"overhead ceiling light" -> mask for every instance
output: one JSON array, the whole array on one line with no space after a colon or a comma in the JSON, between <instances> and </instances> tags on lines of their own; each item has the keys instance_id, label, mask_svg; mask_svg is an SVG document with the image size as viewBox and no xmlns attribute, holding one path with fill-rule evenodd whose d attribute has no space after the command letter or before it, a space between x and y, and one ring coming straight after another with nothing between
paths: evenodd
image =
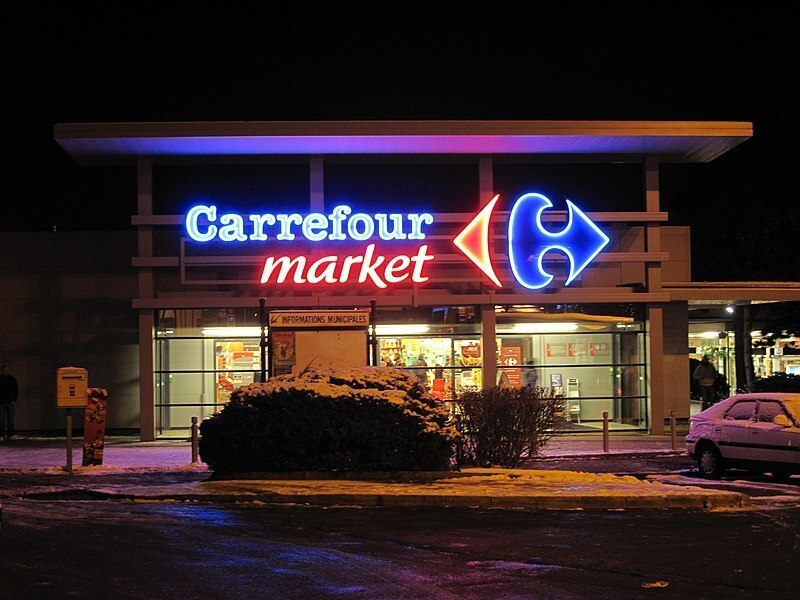
<instances>
[{"instance_id":1,"label":"overhead ceiling light","mask_svg":"<svg viewBox=\"0 0 800 600\"><path fill-rule=\"evenodd\" d=\"M389 325L376 325L376 335L385 336L389 336L394 335L399 336L421 334L429 332L430 328L428 325L422 324L393 324Z\"/></svg>"},{"instance_id":2,"label":"overhead ceiling light","mask_svg":"<svg viewBox=\"0 0 800 600\"><path fill-rule=\"evenodd\" d=\"M691 335L699 337L706 339L715 338L715 339L719 337L719 331L707 331L698 333Z\"/></svg>"},{"instance_id":3,"label":"overhead ceiling light","mask_svg":"<svg viewBox=\"0 0 800 600\"><path fill-rule=\"evenodd\" d=\"M202 335L212 337L259 337L261 334L261 327L212 327L202 329Z\"/></svg>"},{"instance_id":4,"label":"overhead ceiling light","mask_svg":"<svg viewBox=\"0 0 800 600\"><path fill-rule=\"evenodd\" d=\"M552 322L550 323L519 323L515 324L511 327L511 331L515 333L558 333L574 331L578 329L578 324L574 322Z\"/></svg>"},{"instance_id":5,"label":"overhead ceiling light","mask_svg":"<svg viewBox=\"0 0 800 600\"><path fill-rule=\"evenodd\" d=\"M725 309L726 312L730 314L734 313L735 308L731 305L727 305Z\"/></svg>"}]
</instances>

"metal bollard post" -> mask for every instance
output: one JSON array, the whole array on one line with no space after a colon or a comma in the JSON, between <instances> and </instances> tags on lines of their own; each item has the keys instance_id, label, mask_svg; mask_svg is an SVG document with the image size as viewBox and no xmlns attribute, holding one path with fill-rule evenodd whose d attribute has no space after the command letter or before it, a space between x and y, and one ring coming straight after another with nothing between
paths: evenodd
<instances>
[{"instance_id":1,"label":"metal bollard post","mask_svg":"<svg viewBox=\"0 0 800 600\"><path fill-rule=\"evenodd\" d=\"M191 429L192 462L193 465L199 462L199 454L198 433L199 429L198 424L198 417L194 415L191 419L192 424Z\"/></svg>"},{"instance_id":2,"label":"metal bollard post","mask_svg":"<svg viewBox=\"0 0 800 600\"><path fill-rule=\"evenodd\" d=\"M674 410L670 410L669 413L670 421L671 443L671 447L673 451L677 449L676 419L675 412Z\"/></svg>"},{"instance_id":3,"label":"metal bollard post","mask_svg":"<svg viewBox=\"0 0 800 600\"><path fill-rule=\"evenodd\" d=\"M67 431L66 446L67 462L66 469L69 474L73 473L72 463L73 461L72 457L73 441L73 422L72 409L67 407L66 418L66 427Z\"/></svg>"},{"instance_id":4,"label":"metal bollard post","mask_svg":"<svg viewBox=\"0 0 800 600\"><path fill-rule=\"evenodd\" d=\"M603 451L607 454L609 451L609 441L608 418L608 412L604 410L602 414L603 418Z\"/></svg>"}]
</instances>

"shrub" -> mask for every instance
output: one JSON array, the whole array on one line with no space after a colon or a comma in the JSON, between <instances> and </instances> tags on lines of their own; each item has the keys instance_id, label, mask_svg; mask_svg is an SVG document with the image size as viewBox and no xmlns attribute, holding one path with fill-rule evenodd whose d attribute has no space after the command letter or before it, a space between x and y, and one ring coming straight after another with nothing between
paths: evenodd
<instances>
[{"instance_id":1,"label":"shrub","mask_svg":"<svg viewBox=\"0 0 800 600\"><path fill-rule=\"evenodd\" d=\"M782 372L778 372L771 376L764 378L759 378L753 381L750 392L791 392L800 393L800 375L795 375Z\"/></svg>"},{"instance_id":2,"label":"shrub","mask_svg":"<svg viewBox=\"0 0 800 600\"><path fill-rule=\"evenodd\" d=\"M555 395L551 388L525 386L520 388L503 388L499 387L462 393L456 400L456 410L460 414L461 430L465 438L459 448L457 459L460 463L473 463L483 465L496 465L512 468L517 467L524 456L534 456L554 433L555 426L563 420L563 399Z\"/></svg>"},{"instance_id":3,"label":"shrub","mask_svg":"<svg viewBox=\"0 0 800 600\"><path fill-rule=\"evenodd\" d=\"M448 470L457 432L447 424L448 414L443 405L429 394L416 377L398 369L382 367L365 367L332 371L307 370L296 376L278 376L266 382L241 387L233 393L229 402L221 411L201 424L200 455L213 470L230 472L263 471L278 472L312 470L364 471L425 470Z\"/></svg>"}]
</instances>

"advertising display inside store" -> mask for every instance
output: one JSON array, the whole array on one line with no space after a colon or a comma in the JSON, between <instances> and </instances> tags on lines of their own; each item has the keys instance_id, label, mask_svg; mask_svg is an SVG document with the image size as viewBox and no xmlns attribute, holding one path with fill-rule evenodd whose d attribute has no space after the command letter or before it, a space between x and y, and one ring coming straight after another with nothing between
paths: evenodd
<instances>
[{"instance_id":1,"label":"advertising display inside store","mask_svg":"<svg viewBox=\"0 0 800 600\"><path fill-rule=\"evenodd\" d=\"M414 374L426 383L434 396L444 399L452 399L454 395L469 390L479 389L482 384L482 365L481 345L479 339L462 339L446 337L418 337L386 338L380 337L379 342L380 361L382 365L403 368Z\"/></svg>"}]
</instances>

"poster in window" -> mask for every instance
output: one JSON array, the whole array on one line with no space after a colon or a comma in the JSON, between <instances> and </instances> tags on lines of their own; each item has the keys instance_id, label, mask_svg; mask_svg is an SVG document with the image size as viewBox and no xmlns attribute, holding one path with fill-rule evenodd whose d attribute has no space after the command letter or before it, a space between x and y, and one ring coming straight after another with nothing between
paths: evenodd
<instances>
[{"instance_id":1,"label":"poster in window","mask_svg":"<svg viewBox=\"0 0 800 600\"><path fill-rule=\"evenodd\" d=\"M588 344L584 343L570 342L568 345L568 356L573 357L583 357L588 356Z\"/></svg>"},{"instance_id":2,"label":"poster in window","mask_svg":"<svg viewBox=\"0 0 800 600\"><path fill-rule=\"evenodd\" d=\"M296 361L296 344L294 331L276 331L271 335L272 351L271 355L272 363L272 371L273 375L282 375L291 373Z\"/></svg>"},{"instance_id":3,"label":"poster in window","mask_svg":"<svg viewBox=\"0 0 800 600\"><path fill-rule=\"evenodd\" d=\"M521 362L521 348L517 346L503 346L500 352L500 362L501 366L499 370L504 371L507 377L508 387L517 388L521 387L521 370L519 366Z\"/></svg>"},{"instance_id":4,"label":"poster in window","mask_svg":"<svg viewBox=\"0 0 800 600\"><path fill-rule=\"evenodd\" d=\"M567 344L563 343L546 343L546 357L562 357L567 356Z\"/></svg>"}]
</instances>

